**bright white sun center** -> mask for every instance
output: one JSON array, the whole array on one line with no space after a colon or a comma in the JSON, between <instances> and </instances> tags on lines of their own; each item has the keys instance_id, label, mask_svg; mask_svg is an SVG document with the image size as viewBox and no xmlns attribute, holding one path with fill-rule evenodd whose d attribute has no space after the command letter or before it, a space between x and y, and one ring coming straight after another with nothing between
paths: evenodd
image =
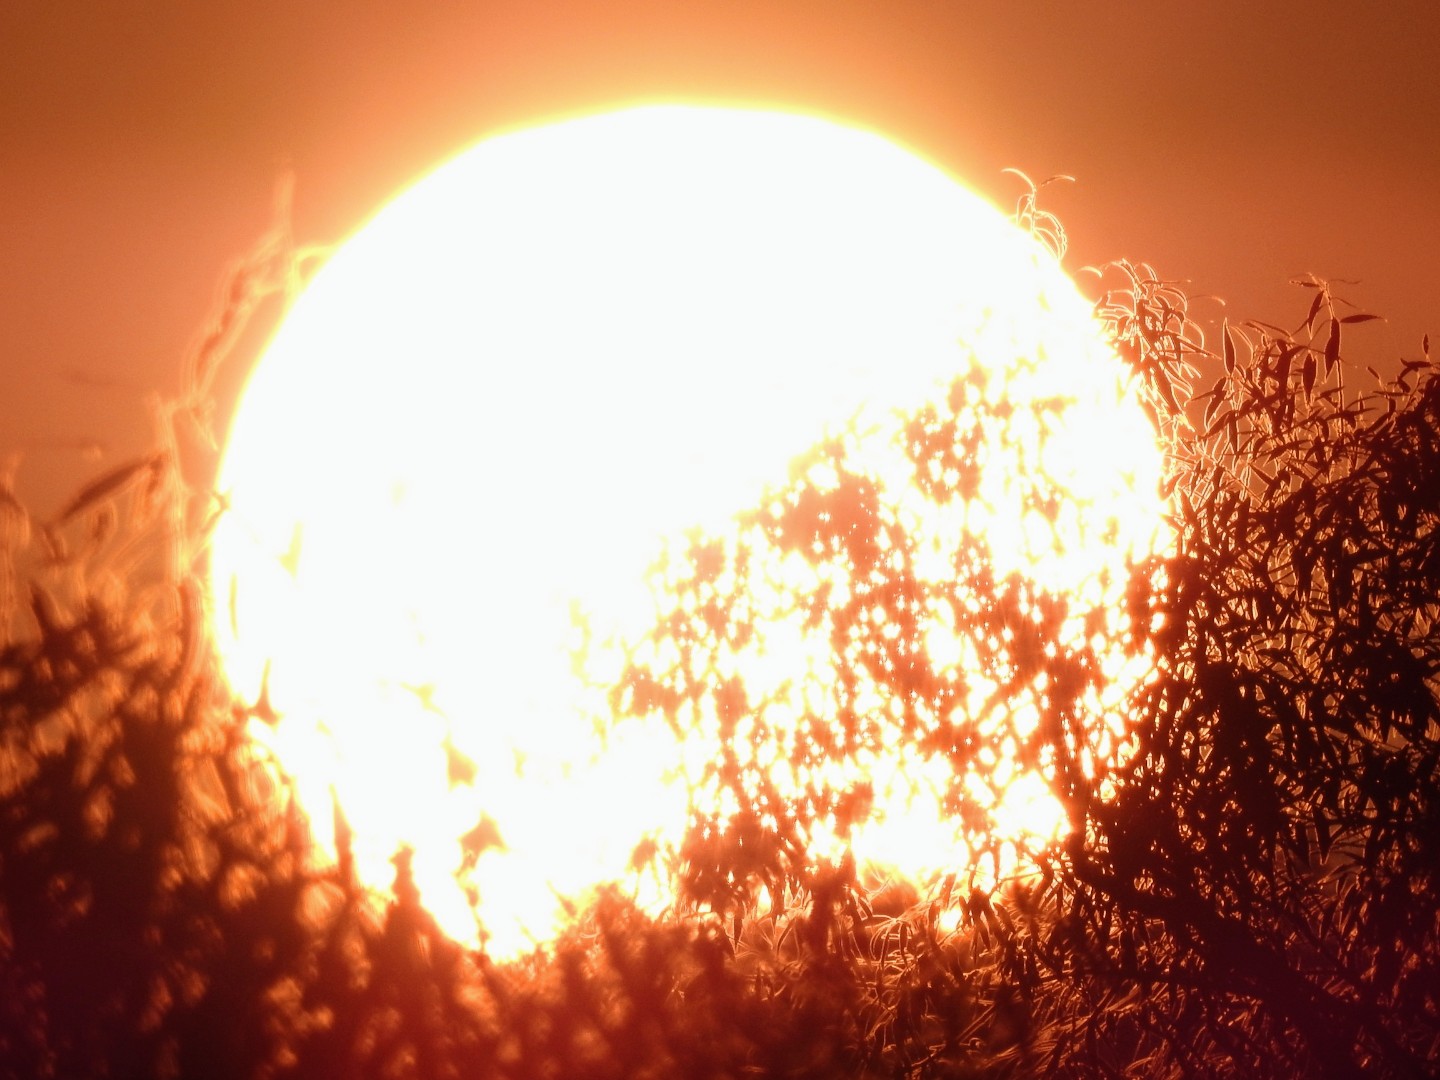
<instances>
[{"instance_id":1,"label":"bright white sun center","mask_svg":"<svg viewBox=\"0 0 1440 1080\"><path fill-rule=\"evenodd\" d=\"M1116 360L1071 284L1038 244L942 172L879 137L811 118L763 112L663 106L545 126L484 141L395 199L331 259L296 304L244 391L217 486L230 502L213 542L214 630L231 684L250 701L265 687L279 720L252 725L294 783L323 859L336 856L335 809L348 825L357 875L369 887L388 888L397 851L409 847L422 898L445 930L503 957L552 938L572 900L605 881L629 881L647 905L667 902L663 872L635 882L626 870L641 840L675 843L688 822L686 784L715 748L703 729L681 747L664 723L610 725L604 686L665 605L646 574L668 540L724 533L791 476L792 464L827 438L845 438L929 555L916 571L938 580L956 571L945 544L960 529L982 536L999 573L1017 572L1088 604L1112 604L1128 558L1144 556L1160 538L1159 450ZM982 370L1033 422L990 431L973 446L980 488L958 511L922 498L900 447L905 418L970 370ZM852 839L903 874L928 874L962 857L923 767L896 753L858 762L881 792L874 821ZM1009 792L996 811L997 828L1048 835L1059 826L1055 800L1011 761L994 761L988 781ZM771 627L743 673L755 687L782 686L823 647L798 624ZM1044 471L1064 498L1058 513L1044 514L1011 481L1023 469ZM931 653L963 667L968 644L937 621L924 629ZM779 590L811 571L776 557L764 575ZM1051 425L1026 407L1061 401L1062 419Z\"/></svg>"}]
</instances>

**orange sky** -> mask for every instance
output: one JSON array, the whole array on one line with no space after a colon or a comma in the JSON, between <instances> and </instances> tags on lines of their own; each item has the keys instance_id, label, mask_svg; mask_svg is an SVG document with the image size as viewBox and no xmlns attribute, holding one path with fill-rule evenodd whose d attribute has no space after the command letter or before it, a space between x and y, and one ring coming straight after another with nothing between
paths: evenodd
<instances>
[{"instance_id":1,"label":"orange sky","mask_svg":"<svg viewBox=\"0 0 1440 1080\"><path fill-rule=\"evenodd\" d=\"M265 229L276 175L294 168L296 236L307 243L340 240L396 189L494 129L647 98L787 106L869 125L928 155L1007 208L1019 190L1002 168L1079 177L1047 198L1072 232L1072 266L1129 256L1228 300L1231 317L1297 323L1305 303L1284 281L1305 271L1362 282L1340 291L1391 320L1365 326L1360 355L1376 364L1418 354L1421 333L1440 331L1440 13L1429 3L1359 6L1334 2L964 3L959 0L785 0L389 2L366 0L137 0L121 4L10 0L0 5L0 453L23 448L20 494L44 512L84 478L149 446L146 394L175 390L180 358L203 320L225 266Z\"/></svg>"}]
</instances>

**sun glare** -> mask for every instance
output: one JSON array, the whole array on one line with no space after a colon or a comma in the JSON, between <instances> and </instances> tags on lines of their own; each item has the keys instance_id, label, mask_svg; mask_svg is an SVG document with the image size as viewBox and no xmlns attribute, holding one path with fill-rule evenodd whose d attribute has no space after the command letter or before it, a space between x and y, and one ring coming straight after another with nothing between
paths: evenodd
<instances>
[{"instance_id":1,"label":"sun glare","mask_svg":"<svg viewBox=\"0 0 1440 1080\"><path fill-rule=\"evenodd\" d=\"M857 823L806 822L816 856L850 847L859 859L924 884L972 858L953 808L957 791L989 808L992 831L1022 849L1065 829L1043 760L1028 760L1022 743L1055 687L1042 670L1016 678L1015 641L1099 642L1106 678L1081 694L1092 768L1117 752L1120 704L1146 668L1130 651L1123 602L1131 566L1164 544L1156 438L1086 304L1044 248L942 171L875 135L791 113L676 107L637 108L487 139L397 197L340 249L300 297L250 379L233 422L217 487L230 503L212 544L213 631L231 685L247 701L265 694L276 715L251 721L309 818L321 861L348 843L359 880L384 893L406 848L423 901L448 934L505 958L549 941L598 884L617 882L653 910L674 902L672 866L695 819L739 810L735 786L715 783L718 761L792 796L809 786L874 794ZM989 633L956 584L977 569L1027 595L1066 598L1063 610L1018 604L1009 642ZM822 747L856 726L871 734L828 759Z\"/></svg>"}]
</instances>

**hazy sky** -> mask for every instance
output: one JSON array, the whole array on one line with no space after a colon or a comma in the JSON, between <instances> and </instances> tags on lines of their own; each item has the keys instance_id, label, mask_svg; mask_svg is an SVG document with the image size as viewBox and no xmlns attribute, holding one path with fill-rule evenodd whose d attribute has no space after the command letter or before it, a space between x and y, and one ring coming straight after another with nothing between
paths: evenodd
<instances>
[{"instance_id":1,"label":"hazy sky","mask_svg":"<svg viewBox=\"0 0 1440 1080\"><path fill-rule=\"evenodd\" d=\"M23 447L20 492L42 511L92 472L149 446L148 394L175 390L181 357L202 323L225 267L266 228L276 176L294 170L296 237L314 243L341 240L398 188L493 130L639 100L690 100L800 108L875 128L933 159L1007 209L1020 189L1001 169L1079 178L1046 194L1072 234L1071 267L1127 256L1227 299L1230 316L1293 324L1304 315L1304 299L1285 280L1306 272L1361 281L1340 291L1391 320L1363 327L1362 353L1377 363L1418 354L1421 332L1440 333L1440 7L1425 2L1360 5L1330 2L964 3L959 0L634 2L279 0L0 0L0 453Z\"/></svg>"}]
</instances>

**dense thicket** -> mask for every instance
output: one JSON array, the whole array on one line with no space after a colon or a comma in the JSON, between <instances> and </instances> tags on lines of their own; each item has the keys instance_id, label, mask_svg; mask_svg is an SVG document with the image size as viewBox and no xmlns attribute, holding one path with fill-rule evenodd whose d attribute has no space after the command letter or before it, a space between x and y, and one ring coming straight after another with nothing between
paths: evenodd
<instances>
[{"instance_id":1,"label":"dense thicket","mask_svg":"<svg viewBox=\"0 0 1440 1080\"><path fill-rule=\"evenodd\" d=\"M1178 545L1162 567L1138 568L1130 602L1135 647L1154 650L1156 673L1130 704L1139 748L1112 776L1087 779L1075 712L1056 694L1029 751L1051 762L1078 829L1032 875L988 892L957 871L933 896L865 881L848 862L816 867L803 857L804 823L736 757L714 774L773 812L709 823L680 855L685 895L672 913L654 920L605 895L550 954L502 967L458 950L426 918L399 858L391 907L377 914L342 868L316 870L273 768L245 744L246 706L227 700L207 653L190 553L201 538L172 447L98 480L52 523L34 522L4 487L0 665L0 1076L233 1076L1410 1076L1440 1071L1440 599L1440 381L1428 354L1403 363L1394 381L1358 372L1344 357L1353 315L1322 281L1307 282L1308 314L1294 332L1259 323L1223 328L1213 355L1201 348L1178 289L1125 264L1101 307L1125 358L1141 374L1169 451ZM1048 662L1053 677L1089 678L1083 648L1017 651L1015 627L1049 602L987 572L977 554L953 585L974 625L1010 632L988 661L1009 672ZM800 479L790 507L808 507L807 540L859 549L894 544L893 525L852 486L807 489ZM944 690L857 619L835 638L908 700L899 723ZM689 615L742 631L746 611L706 586L714 553L699 546L678 570L676 634ZM634 670L615 698L628 711L682 723L695 694L660 672ZM810 751L842 755L877 733L848 713ZM905 595L875 559L866 576L869 599L903 605ZM777 544L798 524L759 516L751 524ZM808 810L845 811L837 793L812 792ZM933 753L973 754L927 730Z\"/></svg>"}]
</instances>

